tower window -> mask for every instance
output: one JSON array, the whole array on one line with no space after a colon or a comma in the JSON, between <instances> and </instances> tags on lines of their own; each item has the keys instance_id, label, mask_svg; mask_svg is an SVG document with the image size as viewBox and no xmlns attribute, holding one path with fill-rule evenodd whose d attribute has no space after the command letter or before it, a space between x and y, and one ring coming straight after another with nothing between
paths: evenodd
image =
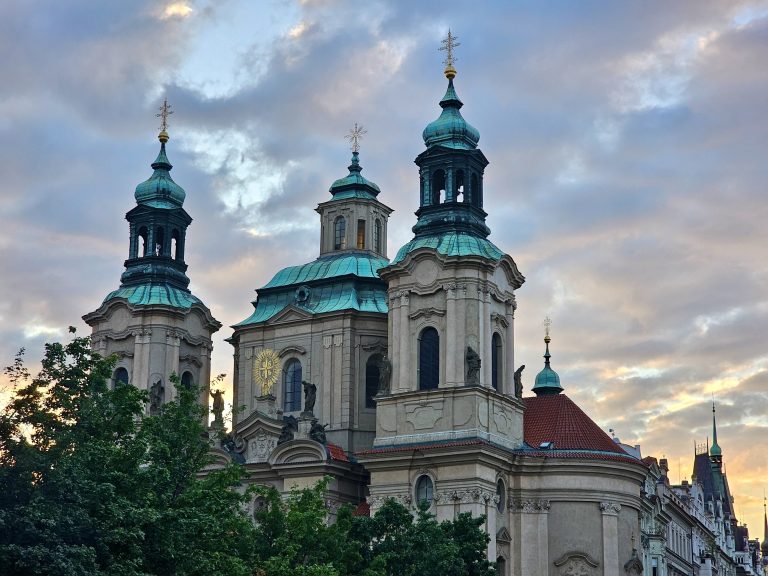
<instances>
[{"instance_id":1,"label":"tower window","mask_svg":"<svg viewBox=\"0 0 768 576\"><path fill-rule=\"evenodd\" d=\"M455 178L454 187L455 187L453 200L457 202L462 201L466 201L466 198L464 194L464 171L460 169L455 172Z\"/></svg>"},{"instance_id":2,"label":"tower window","mask_svg":"<svg viewBox=\"0 0 768 576\"><path fill-rule=\"evenodd\" d=\"M147 255L147 249L148 231L146 227L141 227L138 233L138 239L137 237L138 245L138 253L139 257L143 257Z\"/></svg>"},{"instance_id":3,"label":"tower window","mask_svg":"<svg viewBox=\"0 0 768 576\"><path fill-rule=\"evenodd\" d=\"M370 357L366 363L365 392L365 408L375 408L376 404L374 398L378 391L379 386L380 372L379 364L381 360L381 356L377 354Z\"/></svg>"},{"instance_id":4,"label":"tower window","mask_svg":"<svg viewBox=\"0 0 768 576\"><path fill-rule=\"evenodd\" d=\"M179 246L179 230L174 229L172 233L171 242L171 250L170 255L174 260L181 259L180 255Z\"/></svg>"},{"instance_id":5,"label":"tower window","mask_svg":"<svg viewBox=\"0 0 768 576\"><path fill-rule=\"evenodd\" d=\"M358 220L357 225L357 249L365 249L366 220Z\"/></svg>"},{"instance_id":6,"label":"tower window","mask_svg":"<svg viewBox=\"0 0 768 576\"><path fill-rule=\"evenodd\" d=\"M502 341L500 336L498 333L494 333L491 340L492 352L491 370L492 382L492 386L495 390L500 391L502 380Z\"/></svg>"},{"instance_id":7,"label":"tower window","mask_svg":"<svg viewBox=\"0 0 768 576\"><path fill-rule=\"evenodd\" d=\"M503 482L500 478L497 483L496 490L496 495L498 499L497 508L498 512L501 513L505 510L506 490Z\"/></svg>"},{"instance_id":8,"label":"tower window","mask_svg":"<svg viewBox=\"0 0 768 576\"><path fill-rule=\"evenodd\" d=\"M415 490L416 502L419 503L426 502L431 508L434 492L434 488L432 480L428 475L421 475L416 482Z\"/></svg>"},{"instance_id":9,"label":"tower window","mask_svg":"<svg viewBox=\"0 0 768 576\"><path fill-rule=\"evenodd\" d=\"M470 199L471 204L478 207L482 207L479 201L479 194L478 179L477 174L473 173L471 176Z\"/></svg>"},{"instance_id":10,"label":"tower window","mask_svg":"<svg viewBox=\"0 0 768 576\"><path fill-rule=\"evenodd\" d=\"M439 336L437 330L431 326L422 331L419 341L419 389L422 390L434 389L438 388L439 378L439 367L440 363L439 352Z\"/></svg>"},{"instance_id":11,"label":"tower window","mask_svg":"<svg viewBox=\"0 0 768 576\"><path fill-rule=\"evenodd\" d=\"M123 367L118 367L115 371L113 378L114 385L116 386L120 384L129 384L129 375L127 369Z\"/></svg>"},{"instance_id":12,"label":"tower window","mask_svg":"<svg viewBox=\"0 0 768 576\"><path fill-rule=\"evenodd\" d=\"M335 219L334 224L334 249L338 250L346 248L346 222L344 217L340 216Z\"/></svg>"},{"instance_id":13,"label":"tower window","mask_svg":"<svg viewBox=\"0 0 768 576\"><path fill-rule=\"evenodd\" d=\"M432 198L432 203L433 205L441 203L445 199L446 177L444 170L440 169L435 171L433 174L431 186Z\"/></svg>"},{"instance_id":14,"label":"tower window","mask_svg":"<svg viewBox=\"0 0 768 576\"><path fill-rule=\"evenodd\" d=\"M165 242L164 229L165 228L159 227L156 232L155 245L155 255L158 256L164 255L165 251L164 252L165 245L164 247Z\"/></svg>"},{"instance_id":15,"label":"tower window","mask_svg":"<svg viewBox=\"0 0 768 576\"><path fill-rule=\"evenodd\" d=\"M380 220L376 219L374 227L374 249L378 254L382 254L382 228Z\"/></svg>"},{"instance_id":16,"label":"tower window","mask_svg":"<svg viewBox=\"0 0 768 576\"><path fill-rule=\"evenodd\" d=\"M302 367L300 362L295 359L291 359L286 364L283 371L283 408L284 412L291 412L301 410L301 395Z\"/></svg>"},{"instance_id":17,"label":"tower window","mask_svg":"<svg viewBox=\"0 0 768 576\"><path fill-rule=\"evenodd\" d=\"M193 385L194 382L192 373L186 370L181 377L181 386L186 389L190 389Z\"/></svg>"}]
</instances>

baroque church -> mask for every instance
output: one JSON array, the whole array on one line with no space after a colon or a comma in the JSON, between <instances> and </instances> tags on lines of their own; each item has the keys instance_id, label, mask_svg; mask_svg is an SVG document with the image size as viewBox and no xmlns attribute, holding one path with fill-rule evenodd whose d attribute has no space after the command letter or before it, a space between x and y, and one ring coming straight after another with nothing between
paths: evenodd
<instances>
[{"instance_id":1,"label":"baroque church","mask_svg":"<svg viewBox=\"0 0 768 576\"><path fill-rule=\"evenodd\" d=\"M485 516L489 559L498 562L500 575L610 575L647 573L638 550L646 464L620 447L568 397L551 363L549 332L544 339L544 363L528 395L514 357L516 293L526 281L512 257L491 242L484 203L484 173L490 162L478 146L480 133L463 118L451 51L454 43L449 33L445 92L439 103L440 115L423 130L424 151L416 157L413 196L417 219L412 237L391 259L387 252L387 224L392 211L378 186L363 176L356 131L352 133L352 156L347 175L335 181L316 208L320 221L320 244L316 260L279 270L257 293L251 313L235 326L229 340L234 350L233 393L233 429L227 441L213 448L219 463L232 459L246 467L250 482L271 485L284 492L331 477L326 498L330 513L348 503L360 514L371 514L389 497L414 510L423 501L440 521L464 512ZM189 290L184 259L187 229L192 220L183 207L185 192L170 176L172 167L166 155L167 132L163 129L152 175L135 189L136 206L126 214L130 229L128 256L119 288L108 295L97 310L86 315L96 351L119 356L113 379L150 390L149 414L174 396L170 375L178 374L182 385L200 383L202 403L209 403L211 335L222 326ZM220 396L214 407L213 433L222 427Z\"/></svg>"}]
</instances>

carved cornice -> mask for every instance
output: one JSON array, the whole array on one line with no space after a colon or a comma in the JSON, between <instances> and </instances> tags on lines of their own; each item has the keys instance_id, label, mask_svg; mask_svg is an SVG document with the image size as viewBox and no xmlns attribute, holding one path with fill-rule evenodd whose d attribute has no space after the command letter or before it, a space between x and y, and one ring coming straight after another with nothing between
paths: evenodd
<instances>
[{"instance_id":1,"label":"carved cornice","mask_svg":"<svg viewBox=\"0 0 768 576\"><path fill-rule=\"evenodd\" d=\"M508 502L508 507L512 512L533 513L545 513L549 511L551 505L549 499L528 499L510 498Z\"/></svg>"},{"instance_id":2,"label":"carved cornice","mask_svg":"<svg viewBox=\"0 0 768 576\"><path fill-rule=\"evenodd\" d=\"M386 342L380 340L375 341L375 342L367 344L360 344L363 351L370 352L375 352L385 354L388 350Z\"/></svg>"},{"instance_id":3,"label":"carved cornice","mask_svg":"<svg viewBox=\"0 0 768 576\"><path fill-rule=\"evenodd\" d=\"M491 321L498 326L505 329L509 326L509 322L506 318L506 315L501 314L497 313L491 313Z\"/></svg>"},{"instance_id":4,"label":"carved cornice","mask_svg":"<svg viewBox=\"0 0 768 576\"><path fill-rule=\"evenodd\" d=\"M441 286L443 290L448 291L453 291L460 290L467 291L467 283L462 283L452 282L450 283L446 283Z\"/></svg>"},{"instance_id":5,"label":"carved cornice","mask_svg":"<svg viewBox=\"0 0 768 576\"><path fill-rule=\"evenodd\" d=\"M383 505L385 501L391 499L407 507L411 506L412 498L410 494L404 494L377 495L370 496L367 500L371 508L377 508Z\"/></svg>"},{"instance_id":6,"label":"carved cornice","mask_svg":"<svg viewBox=\"0 0 768 576\"><path fill-rule=\"evenodd\" d=\"M621 504L609 501L604 501L599 504L601 511L603 515L609 515L614 516L618 514L621 509Z\"/></svg>"},{"instance_id":7,"label":"carved cornice","mask_svg":"<svg viewBox=\"0 0 768 576\"><path fill-rule=\"evenodd\" d=\"M436 316L440 317L445 316L446 312L432 307L420 309L408 315L411 320L415 320L421 317L425 317L427 319L431 318L432 316Z\"/></svg>"},{"instance_id":8,"label":"carved cornice","mask_svg":"<svg viewBox=\"0 0 768 576\"><path fill-rule=\"evenodd\" d=\"M481 503L488 504L494 501L495 494L491 491L478 488L469 488L463 489L448 490L436 493L434 497L435 502L440 502L444 503L457 502L466 504L475 503Z\"/></svg>"}]
</instances>

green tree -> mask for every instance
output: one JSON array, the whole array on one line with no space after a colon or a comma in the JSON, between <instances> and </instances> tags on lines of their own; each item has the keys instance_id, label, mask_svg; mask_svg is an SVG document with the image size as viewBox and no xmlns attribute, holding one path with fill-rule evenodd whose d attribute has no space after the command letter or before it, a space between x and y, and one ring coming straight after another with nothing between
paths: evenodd
<instances>
[{"instance_id":1,"label":"green tree","mask_svg":"<svg viewBox=\"0 0 768 576\"><path fill-rule=\"evenodd\" d=\"M47 344L40 374L31 380L20 353L6 372L17 389L14 398L0 414L0 563L4 574L37 575L252 574L256 532L242 505L251 497L238 488L243 471L236 464L200 477L199 472L207 464L209 447L203 422L208 408L197 404L198 390L176 386L176 400L165 404L158 416L144 417L147 394L130 385L108 386L115 359L104 359L91 350L88 338L75 338L68 344Z\"/></svg>"},{"instance_id":2,"label":"green tree","mask_svg":"<svg viewBox=\"0 0 768 576\"><path fill-rule=\"evenodd\" d=\"M417 576L494 576L496 571L486 558L486 548L489 538L482 529L484 517L473 518L470 514L461 514L453 521L439 522L422 506L415 517L407 508L390 499L371 517L354 517L350 507L340 508L334 523L328 523L324 495L329 481L325 480L311 489L294 490L285 502L274 488L260 488L262 506L256 513L258 538L264 545L259 548L259 568L268 576Z\"/></svg>"}]
</instances>

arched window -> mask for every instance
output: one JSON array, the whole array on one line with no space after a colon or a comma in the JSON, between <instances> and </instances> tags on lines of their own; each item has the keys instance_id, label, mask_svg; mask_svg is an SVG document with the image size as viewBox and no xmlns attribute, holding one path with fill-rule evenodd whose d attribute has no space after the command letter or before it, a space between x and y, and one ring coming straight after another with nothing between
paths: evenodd
<instances>
[{"instance_id":1,"label":"arched window","mask_svg":"<svg viewBox=\"0 0 768 576\"><path fill-rule=\"evenodd\" d=\"M115 386L122 384L129 384L129 375L127 369L123 367L120 367L115 370L113 377L113 381Z\"/></svg>"},{"instance_id":2,"label":"arched window","mask_svg":"<svg viewBox=\"0 0 768 576\"><path fill-rule=\"evenodd\" d=\"M440 360L439 355L439 336L437 330L431 326L422 331L419 341L419 389L422 390L434 389L438 388Z\"/></svg>"},{"instance_id":3,"label":"arched window","mask_svg":"<svg viewBox=\"0 0 768 576\"><path fill-rule=\"evenodd\" d=\"M155 245L155 255L160 256L165 254L165 248L164 244L165 240L164 232L164 228L160 227L156 230Z\"/></svg>"},{"instance_id":4,"label":"arched window","mask_svg":"<svg viewBox=\"0 0 768 576\"><path fill-rule=\"evenodd\" d=\"M464 182L464 171L460 169L454 173L455 180L454 183L454 192L453 197L454 201L458 202L462 201L466 201Z\"/></svg>"},{"instance_id":5,"label":"arched window","mask_svg":"<svg viewBox=\"0 0 768 576\"><path fill-rule=\"evenodd\" d=\"M182 374L181 381L181 386L187 389L191 388L194 382L192 372L186 371Z\"/></svg>"},{"instance_id":6,"label":"arched window","mask_svg":"<svg viewBox=\"0 0 768 576\"><path fill-rule=\"evenodd\" d=\"M358 220L357 227L357 248L362 250L366 248L365 247L366 221L361 219L362 220Z\"/></svg>"},{"instance_id":7,"label":"arched window","mask_svg":"<svg viewBox=\"0 0 768 576\"><path fill-rule=\"evenodd\" d=\"M428 475L421 475L416 482L415 491L417 505L425 501L431 508L434 492L434 488L432 480Z\"/></svg>"},{"instance_id":8,"label":"arched window","mask_svg":"<svg viewBox=\"0 0 768 576\"><path fill-rule=\"evenodd\" d=\"M492 348L491 373L492 379L492 386L495 390L500 391L503 376L502 367L502 341L500 335L497 333L493 333L491 344Z\"/></svg>"},{"instance_id":9,"label":"arched window","mask_svg":"<svg viewBox=\"0 0 768 576\"><path fill-rule=\"evenodd\" d=\"M285 364L283 372L283 408L284 412L291 412L301 410L302 372L302 367L300 362L295 359L291 359Z\"/></svg>"},{"instance_id":10,"label":"arched window","mask_svg":"<svg viewBox=\"0 0 768 576\"><path fill-rule=\"evenodd\" d=\"M382 254L382 228L380 220L376 219L374 226L374 249L377 254Z\"/></svg>"},{"instance_id":11,"label":"arched window","mask_svg":"<svg viewBox=\"0 0 768 576\"><path fill-rule=\"evenodd\" d=\"M499 479L496 486L496 495L498 499L497 509L500 514L505 510L506 490L503 481Z\"/></svg>"},{"instance_id":12,"label":"arched window","mask_svg":"<svg viewBox=\"0 0 768 576\"><path fill-rule=\"evenodd\" d=\"M180 235L178 230L174 229L172 233L171 242L171 251L170 255L172 259L177 260L175 259L180 259L179 243L179 239Z\"/></svg>"},{"instance_id":13,"label":"arched window","mask_svg":"<svg viewBox=\"0 0 768 576\"><path fill-rule=\"evenodd\" d=\"M138 248L137 252L139 257L143 257L147 255L147 249L148 231L146 227L140 227L138 234Z\"/></svg>"},{"instance_id":14,"label":"arched window","mask_svg":"<svg viewBox=\"0 0 768 576\"><path fill-rule=\"evenodd\" d=\"M441 203L445 198L446 178L444 170L441 169L434 171L431 185L432 199L431 204L435 205Z\"/></svg>"},{"instance_id":15,"label":"arched window","mask_svg":"<svg viewBox=\"0 0 768 576\"><path fill-rule=\"evenodd\" d=\"M365 404L366 408L375 408L376 404L374 398L378 391L380 374L380 370L379 365L381 361L381 356L377 354L370 357L366 363L365 392Z\"/></svg>"},{"instance_id":16,"label":"arched window","mask_svg":"<svg viewBox=\"0 0 768 576\"><path fill-rule=\"evenodd\" d=\"M470 201L473 206L481 207L479 200L479 194L478 179L477 174L473 173L471 176L470 195Z\"/></svg>"},{"instance_id":17,"label":"arched window","mask_svg":"<svg viewBox=\"0 0 768 576\"><path fill-rule=\"evenodd\" d=\"M346 222L344 217L340 216L335 219L334 224L334 249L337 250L346 248Z\"/></svg>"}]
</instances>

